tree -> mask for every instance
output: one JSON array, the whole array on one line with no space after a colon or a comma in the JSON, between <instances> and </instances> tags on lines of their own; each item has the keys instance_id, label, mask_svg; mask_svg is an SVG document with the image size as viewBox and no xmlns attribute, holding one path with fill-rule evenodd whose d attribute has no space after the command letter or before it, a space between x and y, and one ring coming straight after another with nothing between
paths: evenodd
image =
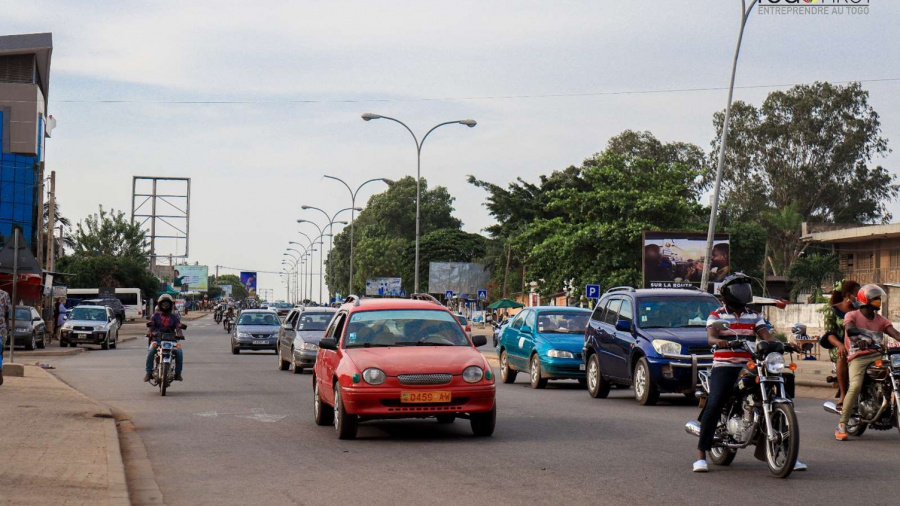
<instances>
[{"instance_id":1,"label":"tree","mask_svg":"<svg viewBox=\"0 0 900 506\"><path fill-rule=\"evenodd\" d=\"M763 264L766 260L765 255L767 236L767 229L761 224L754 222L737 221L728 226L725 230L730 236L730 257L732 272L741 272L754 278L761 279L763 275ZM758 288L758 285L754 284L754 288Z\"/></svg>"},{"instance_id":2,"label":"tree","mask_svg":"<svg viewBox=\"0 0 900 506\"><path fill-rule=\"evenodd\" d=\"M429 268L431 262L475 262L484 257L487 251L486 247L487 239L481 235L468 233L458 229L445 228L434 231L422 237L420 241L420 269L421 283L426 284L429 278ZM410 265L414 265L414 257L415 249L414 244L407 247L404 263ZM427 290L427 286L423 287Z\"/></svg>"},{"instance_id":3,"label":"tree","mask_svg":"<svg viewBox=\"0 0 900 506\"><path fill-rule=\"evenodd\" d=\"M841 274L838 257L832 253L825 254L815 253L814 254L795 260L790 267L789 277L793 283L791 294L792 299L796 299L799 293L808 291L812 292L809 302L818 302L822 297L822 286L830 277L838 278Z\"/></svg>"},{"instance_id":4,"label":"tree","mask_svg":"<svg viewBox=\"0 0 900 506\"><path fill-rule=\"evenodd\" d=\"M73 238L75 242L75 254L93 256L116 256L134 258L147 257L147 246L146 235L138 223L129 221L125 216L124 212L113 210L106 212L101 205L98 214L90 215L77 225Z\"/></svg>"},{"instance_id":5,"label":"tree","mask_svg":"<svg viewBox=\"0 0 900 506\"><path fill-rule=\"evenodd\" d=\"M224 294L220 287L223 285L232 285L232 297L236 300L244 300L249 294L237 275L227 274L218 276L218 282L214 276L210 276L208 285L211 290L207 293L210 299ZM218 292L213 291L214 287ZM216 292L216 296L212 294Z\"/></svg>"},{"instance_id":6,"label":"tree","mask_svg":"<svg viewBox=\"0 0 900 506\"><path fill-rule=\"evenodd\" d=\"M91 215L77 225L73 238L75 242L72 254L61 258L58 265L58 271L74 274L69 279L69 286L76 288L96 288L101 286L122 287L138 287L148 296L154 296L159 288L159 280L150 272L145 235L138 224L129 222L125 217L124 213L113 210L107 213L101 206L98 214Z\"/></svg>"},{"instance_id":7,"label":"tree","mask_svg":"<svg viewBox=\"0 0 900 506\"><path fill-rule=\"evenodd\" d=\"M636 285L640 283L641 237L643 230L700 230L703 224L702 209L697 200L705 188L702 150L698 146L682 143L662 143L649 132L626 131L610 140L605 151L584 161L580 167L573 166L540 178L539 185L518 179L506 188L470 177L468 182L489 192L486 206L499 224L487 228L492 236L506 242L502 259L511 267L505 271L520 273L527 266L526 279L544 280L543 291L555 292L562 289L564 283L574 278L577 292L588 283L599 282L606 286L619 285ZM491 283L501 282L495 275ZM494 264L498 261L495 249Z\"/></svg>"},{"instance_id":8,"label":"tree","mask_svg":"<svg viewBox=\"0 0 900 506\"><path fill-rule=\"evenodd\" d=\"M54 212L55 229L61 226L65 228L71 228L71 221L61 213L61 205L57 202ZM48 229L49 223L50 207L47 201L43 206L43 221L42 230L45 237L49 237L49 233ZM71 250L75 248L75 239L70 235L66 235L61 238L56 236L57 243L61 240L64 247Z\"/></svg>"}]
</instances>

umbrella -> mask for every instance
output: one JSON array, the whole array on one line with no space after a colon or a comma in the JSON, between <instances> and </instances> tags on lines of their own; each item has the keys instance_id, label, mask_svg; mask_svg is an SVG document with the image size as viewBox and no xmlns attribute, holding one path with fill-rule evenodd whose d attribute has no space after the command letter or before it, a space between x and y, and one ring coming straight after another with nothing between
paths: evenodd
<instances>
[{"instance_id":1,"label":"umbrella","mask_svg":"<svg viewBox=\"0 0 900 506\"><path fill-rule=\"evenodd\" d=\"M502 299L488 306L488 309L496 309L515 308L519 308L524 307L524 304L519 303L508 299Z\"/></svg>"}]
</instances>

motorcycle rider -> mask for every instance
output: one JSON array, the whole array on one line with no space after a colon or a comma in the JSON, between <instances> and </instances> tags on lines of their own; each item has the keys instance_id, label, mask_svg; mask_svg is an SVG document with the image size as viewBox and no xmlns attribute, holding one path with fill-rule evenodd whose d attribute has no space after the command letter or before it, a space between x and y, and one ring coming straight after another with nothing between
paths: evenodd
<instances>
[{"instance_id":1,"label":"motorcycle rider","mask_svg":"<svg viewBox=\"0 0 900 506\"><path fill-rule=\"evenodd\" d=\"M228 319L230 317L235 317L234 303L230 302L229 302L223 318L223 324L224 326L224 321Z\"/></svg>"},{"instance_id":2,"label":"motorcycle rider","mask_svg":"<svg viewBox=\"0 0 900 506\"><path fill-rule=\"evenodd\" d=\"M846 424L854 413L861 389L864 381L867 368L877 360L881 358L881 351L870 347L868 341L864 339L864 332L882 332L895 339L900 339L900 334L888 319L878 313L882 304L882 299L887 295L877 284L868 284L859 289L857 296L859 309L847 313L844 319L844 345L848 352L849 386L844 402L839 424L835 431L835 438L840 441L845 441L849 438L846 429Z\"/></svg>"},{"instance_id":3,"label":"motorcycle rider","mask_svg":"<svg viewBox=\"0 0 900 506\"><path fill-rule=\"evenodd\" d=\"M738 337L744 338L752 347L757 337L767 341L774 341L763 317L745 306L752 301L753 297L750 278L739 272L724 278L720 290L724 305L709 315L706 326L709 345L716 347L713 357L713 363L709 380L709 393L700 418L700 431L698 447L698 459L693 465L693 472L708 472L706 453L711 450L716 428L723 409L729 397L743 367L752 360L753 355L745 345L738 343ZM718 320L729 324L730 330L723 334L713 325ZM794 470L804 470L808 467L798 460ZM786 384L786 390L793 390Z\"/></svg>"},{"instance_id":4,"label":"motorcycle rider","mask_svg":"<svg viewBox=\"0 0 900 506\"><path fill-rule=\"evenodd\" d=\"M152 341L158 345L158 340L160 332L172 333L179 333L181 329L181 322L180 317L177 313L173 312L174 305L174 301L171 296L167 294L162 294L157 302L157 310L151 317L146 326L150 329ZM154 358L156 347L152 342L147 351L144 381L149 382L152 378L152 373ZM175 369L174 380L179 381L183 380L182 374L183 360L183 351L180 347L174 349Z\"/></svg>"},{"instance_id":5,"label":"motorcycle rider","mask_svg":"<svg viewBox=\"0 0 900 506\"><path fill-rule=\"evenodd\" d=\"M820 345L824 348L829 350L830 359L835 365L835 376L839 391L839 398L836 406L838 410L842 409L843 403L847 392L849 380L848 372L847 349L844 344L844 335L843 324L846 313L855 310L858 305L856 297L861 286L858 282L851 280L845 280L832 292L829 303L831 311L827 312L825 316L825 333L820 339Z\"/></svg>"}]
</instances>

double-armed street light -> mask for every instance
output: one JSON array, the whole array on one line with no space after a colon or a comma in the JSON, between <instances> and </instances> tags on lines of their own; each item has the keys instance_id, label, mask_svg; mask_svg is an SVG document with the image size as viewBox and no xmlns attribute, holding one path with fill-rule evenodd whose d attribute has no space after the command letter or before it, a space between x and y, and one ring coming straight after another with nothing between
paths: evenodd
<instances>
[{"instance_id":1,"label":"double-armed street light","mask_svg":"<svg viewBox=\"0 0 900 506\"><path fill-rule=\"evenodd\" d=\"M397 123L404 127L412 136L416 145L417 153L416 202L416 220L415 243L414 292L419 292L419 252L420 232L421 168L421 153L423 144L429 135L436 129L446 125L457 124L465 125L470 128L475 127L477 122L472 119L449 121L436 125L426 132L420 141L413 132L406 124L399 120L391 117L370 113L365 113L361 116L364 121L369 121L375 119L386 119Z\"/></svg>"},{"instance_id":2,"label":"double-armed street light","mask_svg":"<svg viewBox=\"0 0 900 506\"><path fill-rule=\"evenodd\" d=\"M367 184L378 181L382 181L390 187L395 181L385 178L375 178L367 180L358 186L355 191L344 180L334 176L326 175L323 177L335 180L343 184L350 191L351 199L350 241L349 278L347 294L351 294L352 290L354 249L354 231L355 211L360 210L356 205L356 198L360 190Z\"/></svg>"},{"instance_id":3,"label":"double-armed street light","mask_svg":"<svg viewBox=\"0 0 900 506\"><path fill-rule=\"evenodd\" d=\"M361 208L351 207L342 209L336 212L333 216L329 216L323 209L314 206L302 205L301 210L315 210L323 213L328 221L329 243L328 253L329 257L333 247L333 224L340 224L347 225L347 222L341 221L336 221L338 215L344 212L349 211L353 212L362 210ZM329 286L329 300L330 300L333 287ZM352 217L351 222L352 224Z\"/></svg>"},{"instance_id":4,"label":"double-armed street light","mask_svg":"<svg viewBox=\"0 0 900 506\"><path fill-rule=\"evenodd\" d=\"M324 281L324 237L328 237L332 234L325 234L325 227L319 227L316 223L309 220L302 219L298 219L296 223L308 223L314 225L319 232L319 235L317 239L322 247L323 251L320 251L320 276L319 303L322 304L323 289ZM347 222L339 221L333 221L326 225L326 227L336 224L342 224L346 226Z\"/></svg>"}]
</instances>

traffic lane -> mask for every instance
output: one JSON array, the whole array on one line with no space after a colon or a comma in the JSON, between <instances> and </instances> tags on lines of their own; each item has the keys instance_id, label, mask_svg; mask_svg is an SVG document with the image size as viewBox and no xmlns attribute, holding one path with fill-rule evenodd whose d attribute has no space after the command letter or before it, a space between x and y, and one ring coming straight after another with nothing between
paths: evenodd
<instances>
[{"instance_id":1,"label":"traffic lane","mask_svg":"<svg viewBox=\"0 0 900 506\"><path fill-rule=\"evenodd\" d=\"M144 346L131 343L116 352L93 352L69 359L59 372L92 396L99 393L132 414L152 460L159 483L169 504L198 504L263 502L275 504L351 502L445 504L488 499L498 503L577 501L635 504L676 500L720 504L722 494L765 495L773 503L796 501L797 494L807 500L860 499L880 502L884 482L896 475L898 464L892 457L900 445L897 433L868 433L861 440L842 444L831 439L836 418L826 414L816 401L801 401L798 407L802 430L801 455L812 468L785 481L772 479L764 463L754 460L749 450L741 451L732 467L697 476L690 472L697 440L683 432L683 424L699 412L680 396L663 397L673 402L653 407L638 407L627 390L613 390L609 399L594 400L574 382L551 382L547 390L532 390L523 379L513 385L498 385L498 426L494 438L474 439L465 420L446 427L429 420L369 422L361 425L358 441L337 441L332 428L315 426L312 419L311 376L277 371L275 354L249 353L231 356L226 333L198 325L189 337L185 382L176 384L165 399L140 380ZM853 477L853 490L846 487L846 477ZM71 363L84 362L79 370ZM864 468L865 477L855 477Z\"/></svg>"}]
</instances>

